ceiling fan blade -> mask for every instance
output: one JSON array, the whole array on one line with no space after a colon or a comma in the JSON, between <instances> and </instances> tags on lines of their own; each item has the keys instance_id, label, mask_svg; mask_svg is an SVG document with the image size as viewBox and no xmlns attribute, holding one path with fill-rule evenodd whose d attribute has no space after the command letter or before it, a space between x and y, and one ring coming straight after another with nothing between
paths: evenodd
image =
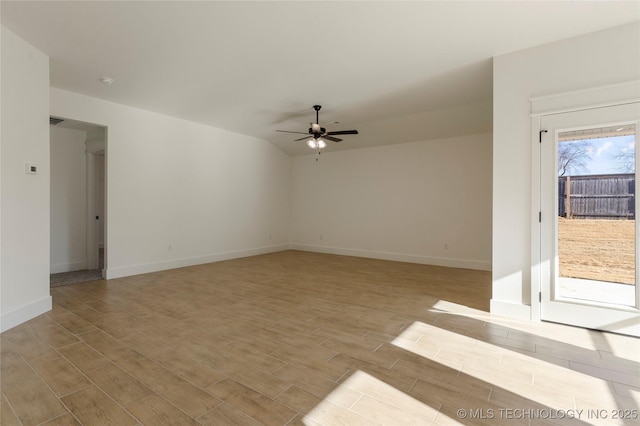
<instances>
[{"instance_id":1,"label":"ceiling fan blade","mask_svg":"<svg viewBox=\"0 0 640 426\"><path fill-rule=\"evenodd\" d=\"M340 142L343 140L341 139L326 135L324 136L322 136L322 138L335 142Z\"/></svg>"},{"instance_id":2,"label":"ceiling fan blade","mask_svg":"<svg viewBox=\"0 0 640 426\"><path fill-rule=\"evenodd\" d=\"M343 135L358 134L358 131L356 130L343 130L341 131L335 131L325 133L328 135Z\"/></svg>"},{"instance_id":3,"label":"ceiling fan blade","mask_svg":"<svg viewBox=\"0 0 640 426\"><path fill-rule=\"evenodd\" d=\"M308 133L292 131L278 130L275 131L278 132L290 133L299 134L306 134L304 135L308 134Z\"/></svg>"},{"instance_id":4,"label":"ceiling fan blade","mask_svg":"<svg viewBox=\"0 0 640 426\"><path fill-rule=\"evenodd\" d=\"M308 135L308 136L294 140L295 141L300 141L309 139L309 138L313 136Z\"/></svg>"}]
</instances>

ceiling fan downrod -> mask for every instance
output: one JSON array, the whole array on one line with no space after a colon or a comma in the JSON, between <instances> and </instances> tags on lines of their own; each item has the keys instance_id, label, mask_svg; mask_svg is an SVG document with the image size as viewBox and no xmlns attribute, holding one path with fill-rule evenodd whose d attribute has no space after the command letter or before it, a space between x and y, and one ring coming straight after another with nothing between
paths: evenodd
<instances>
[{"instance_id":1,"label":"ceiling fan downrod","mask_svg":"<svg viewBox=\"0 0 640 426\"><path fill-rule=\"evenodd\" d=\"M314 105L313 108L315 109L316 113L316 124L319 124L319 110L321 109L321 105Z\"/></svg>"}]
</instances>

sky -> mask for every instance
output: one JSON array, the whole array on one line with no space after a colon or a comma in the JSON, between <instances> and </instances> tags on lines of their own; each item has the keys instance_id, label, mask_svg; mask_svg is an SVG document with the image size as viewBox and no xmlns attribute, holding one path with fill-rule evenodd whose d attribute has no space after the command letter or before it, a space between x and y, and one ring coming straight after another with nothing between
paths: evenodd
<instances>
[{"instance_id":1,"label":"sky","mask_svg":"<svg viewBox=\"0 0 640 426\"><path fill-rule=\"evenodd\" d=\"M635 135L624 136L587 140L590 144L589 153L589 157L585 159L585 168L578 170L572 170L570 175L612 174L617 173L627 173L631 171L621 169L619 162L615 161L615 157L621 154L633 155L635 151Z\"/></svg>"}]
</instances>

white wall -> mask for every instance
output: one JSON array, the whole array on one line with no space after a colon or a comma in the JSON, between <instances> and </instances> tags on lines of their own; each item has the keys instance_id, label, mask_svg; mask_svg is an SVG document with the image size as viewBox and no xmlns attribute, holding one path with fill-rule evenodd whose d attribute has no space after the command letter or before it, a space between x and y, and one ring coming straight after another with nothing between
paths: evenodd
<instances>
[{"instance_id":1,"label":"white wall","mask_svg":"<svg viewBox=\"0 0 640 426\"><path fill-rule=\"evenodd\" d=\"M48 57L1 26L0 40L1 50L0 91L2 95L0 114L1 118L0 179L1 185L0 228L1 237L0 280L0 330L5 330L51 309L51 298L49 294L49 126L49 68ZM38 166L38 175L25 174L25 162L34 163Z\"/></svg>"},{"instance_id":2,"label":"white wall","mask_svg":"<svg viewBox=\"0 0 640 426\"><path fill-rule=\"evenodd\" d=\"M290 158L266 141L58 89L51 88L51 115L107 126L106 162L107 198L106 222L107 278L111 278L285 249L289 248L290 184Z\"/></svg>"},{"instance_id":3,"label":"white wall","mask_svg":"<svg viewBox=\"0 0 640 426\"><path fill-rule=\"evenodd\" d=\"M530 109L530 98L632 81L640 79L640 25L635 23L494 58L493 173L493 289L491 310L495 313L524 318L531 318L531 221L538 213L532 211L531 175L532 147Z\"/></svg>"},{"instance_id":4,"label":"white wall","mask_svg":"<svg viewBox=\"0 0 640 426\"><path fill-rule=\"evenodd\" d=\"M50 269L51 273L65 272L85 269L87 252L86 243L87 194L86 157L85 150L86 132L82 131L50 126L50 183L51 187L50 202L51 215L50 219L51 227L50 256L51 262Z\"/></svg>"},{"instance_id":5,"label":"white wall","mask_svg":"<svg viewBox=\"0 0 640 426\"><path fill-rule=\"evenodd\" d=\"M315 251L456 267L490 270L491 258L491 134L481 134L468 136L337 152L325 151L317 163L313 155L293 158L292 174L293 196L292 219L292 239L294 248Z\"/></svg>"}]
</instances>

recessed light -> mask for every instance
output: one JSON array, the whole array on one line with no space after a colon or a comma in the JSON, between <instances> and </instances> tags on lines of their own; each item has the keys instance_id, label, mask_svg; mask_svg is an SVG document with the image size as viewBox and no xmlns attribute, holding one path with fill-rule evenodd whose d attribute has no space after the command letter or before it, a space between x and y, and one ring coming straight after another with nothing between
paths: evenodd
<instances>
[{"instance_id":1,"label":"recessed light","mask_svg":"<svg viewBox=\"0 0 640 426\"><path fill-rule=\"evenodd\" d=\"M105 84L110 86L111 85L114 83L114 79L109 77L103 77L99 79L101 80L100 81Z\"/></svg>"}]
</instances>

